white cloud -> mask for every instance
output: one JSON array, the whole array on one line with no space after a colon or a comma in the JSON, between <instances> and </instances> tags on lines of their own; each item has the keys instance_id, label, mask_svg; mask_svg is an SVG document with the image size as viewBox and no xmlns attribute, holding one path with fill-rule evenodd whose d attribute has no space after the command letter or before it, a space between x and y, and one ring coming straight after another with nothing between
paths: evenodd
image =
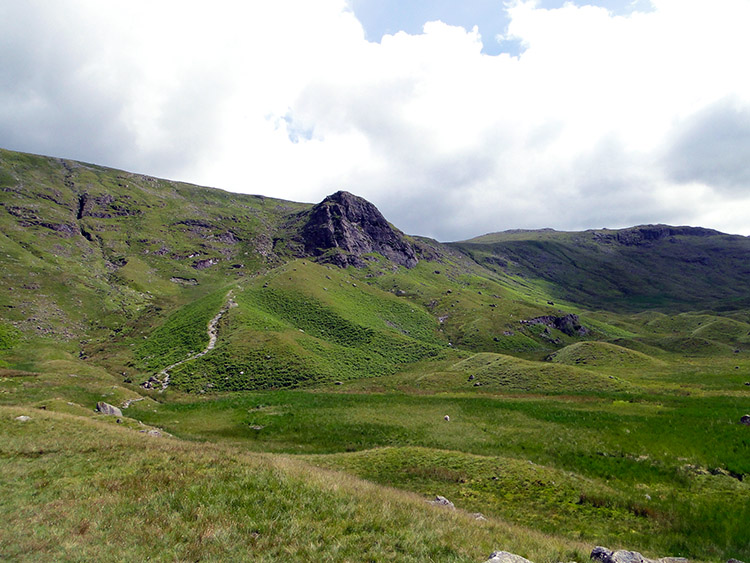
<instances>
[{"instance_id":1,"label":"white cloud","mask_svg":"<svg viewBox=\"0 0 750 563\"><path fill-rule=\"evenodd\" d=\"M421 35L398 33L371 44L344 0L286 0L244 3L162 2L97 2L90 0L26 3L4 2L0 14L0 146L69 157L235 190L313 202L342 187L371 199L402 230L449 240L507 228L551 226L562 229L626 226L646 222L696 224L750 235L743 188L746 177L741 165L750 150L747 127L722 127L732 117L722 102L731 99L734 115L748 116L750 84L744 69L750 38L743 27L750 18L748 0L653 0L653 10L617 16L601 8L568 4L550 11L520 0L509 6L508 38L521 41L525 49L519 57L482 55L478 31L427 22ZM721 150L700 150L700 134L721 131Z\"/></svg>"}]
</instances>

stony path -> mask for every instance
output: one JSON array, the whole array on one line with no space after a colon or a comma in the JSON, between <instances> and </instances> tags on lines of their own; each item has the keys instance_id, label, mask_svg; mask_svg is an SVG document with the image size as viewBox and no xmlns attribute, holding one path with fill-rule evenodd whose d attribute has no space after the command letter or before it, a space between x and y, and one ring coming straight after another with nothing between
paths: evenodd
<instances>
[{"instance_id":1,"label":"stony path","mask_svg":"<svg viewBox=\"0 0 750 563\"><path fill-rule=\"evenodd\" d=\"M129 408L129 407L132 403L144 400L144 397L140 397L138 398L128 399L126 400L122 403L120 408L125 409Z\"/></svg>"},{"instance_id":2,"label":"stony path","mask_svg":"<svg viewBox=\"0 0 750 563\"><path fill-rule=\"evenodd\" d=\"M207 347L203 350L173 364L165 368L158 373L157 378L161 380L162 384L161 392L165 391L168 387L170 378L169 371L187 362L203 356L215 347L217 340L217 326L219 321L226 312L232 307L237 306L232 297L232 291L230 290L227 295L227 302L222 308L210 321L207 328L209 339Z\"/></svg>"}]
</instances>

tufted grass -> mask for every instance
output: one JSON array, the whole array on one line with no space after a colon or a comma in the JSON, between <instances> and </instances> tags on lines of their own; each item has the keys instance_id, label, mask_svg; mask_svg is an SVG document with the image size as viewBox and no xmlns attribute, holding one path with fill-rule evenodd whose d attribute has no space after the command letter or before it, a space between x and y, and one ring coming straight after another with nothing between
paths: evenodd
<instances>
[{"instance_id":1,"label":"tufted grass","mask_svg":"<svg viewBox=\"0 0 750 563\"><path fill-rule=\"evenodd\" d=\"M0 557L9 560L120 561L125 560L178 561L279 561L284 559L326 561L481 561L495 549L507 549L542 563L585 558L587 546L492 519L478 522L462 511L451 512L431 507L419 496L377 486L337 472L318 469L297 460L275 456L248 454L235 448L151 437L139 432L72 415L1 406L0 483ZM22 414L32 418L24 423L14 419Z\"/></svg>"},{"instance_id":2,"label":"tufted grass","mask_svg":"<svg viewBox=\"0 0 750 563\"><path fill-rule=\"evenodd\" d=\"M750 510L750 490L745 476L750 474L750 444L745 427L737 423L746 405L743 397L615 394L555 395L428 394L270 391L238 394L199 401L170 403L156 409L134 404L136 417L190 440L231 443L254 450L306 455L309 462L342 470L379 483L429 495L444 494L464 510L481 512L575 540L707 560L748 554L747 537L740 516ZM732 511L725 507L731 497Z\"/></svg>"}]
</instances>

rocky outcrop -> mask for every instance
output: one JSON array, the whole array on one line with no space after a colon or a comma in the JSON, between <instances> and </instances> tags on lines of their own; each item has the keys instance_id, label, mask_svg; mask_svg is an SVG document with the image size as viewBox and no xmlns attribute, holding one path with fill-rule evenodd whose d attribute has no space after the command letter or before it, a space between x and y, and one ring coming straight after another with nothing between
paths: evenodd
<instances>
[{"instance_id":1,"label":"rocky outcrop","mask_svg":"<svg viewBox=\"0 0 750 563\"><path fill-rule=\"evenodd\" d=\"M704 237L722 234L715 230L697 227L675 226L663 225L659 224L657 225L644 225L623 229L613 232L593 231L593 238L600 242L615 242L627 246L631 246L646 245L653 242L680 236Z\"/></svg>"},{"instance_id":2,"label":"rocky outcrop","mask_svg":"<svg viewBox=\"0 0 750 563\"><path fill-rule=\"evenodd\" d=\"M664 557L657 559L648 559L638 552L622 550L613 551L597 545L592 551L590 556L593 561L601 563L689 563L688 559L680 557ZM505 551L496 551L491 554L489 558L483 563L533 563L528 560L518 555Z\"/></svg>"},{"instance_id":3,"label":"rocky outcrop","mask_svg":"<svg viewBox=\"0 0 750 563\"><path fill-rule=\"evenodd\" d=\"M431 505L451 510L455 510L455 505L449 500L443 496L437 495L435 499L429 502Z\"/></svg>"},{"instance_id":4,"label":"rocky outcrop","mask_svg":"<svg viewBox=\"0 0 750 563\"><path fill-rule=\"evenodd\" d=\"M93 196L87 193L81 193L78 198L77 219L79 220L85 217L90 217L104 219L109 219L117 217L139 216L143 214L142 210L138 208L138 204L128 195L115 196L108 194L104 194L97 196Z\"/></svg>"},{"instance_id":5,"label":"rocky outcrop","mask_svg":"<svg viewBox=\"0 0 750 563\"><path fill-rule=\"evenodd\" d=\"M582 336L588 334L589 330L581 324L578 316L574 314L569 314L562 316L554 316L550 315L538 317L527 320L521 320L519 323L529 325L541 324L560 331L569 336L581 335Z\"/></svg>"},{"instance_id":6,"label":"rocky outcrop","mask_svg":"<svg viewBox=\"0 0 750 563\"><path fill-rule=\"evenodd\" d=\"M122 416L122 412L119 408L109 404L105 402L98 402L96 407L96 411L102 414L118 416Z\"/></svg>"},{"instance_id":7,"label":"rocky outcrop","mask_svg":"<svg viewBox=\"0 0 750 563\"><path fill-rule=\"evenodd\" d=\"M197 270L203 270L212 266L218 264L218 260L214 258L210 258L206 259L196 260L191 266Z\"/></svg>"},{"instance_id":8,"label":"rocky outcrop","mask_svg":"<svg viewBox=\"0 0 750 563\"><path fill-rule=\"evenodd\" d=\"M518 555L505 551L496 551L491 554L489 558L485 563L531 563L530 561Z\"/></svg>"},{"instance_id":9,"label":"rocky outcrop","mask_svg":"<svg viewBox=\"0 0 750 563\"><path fill-rule=\"evenodd\" d=\"M688 563L687 559L680 557L664 557L657 559L648 559L638 552L633 551L619 550L613 551L597 545L592 551L590 556L592 560L601 563Z\"/></svg>"},{"instance_id":10,"label":"rocky outcrop","mask_svg":"<svg viewBox=\"0 0 750 563\"><path fill-rule=\"evenodd\" d=\"M305 255L315 257L318 261L332 263L340 267L353 266L362 268L365 264L364 255L377 252L396 264L409 268L414 267L418 261L414 248L401 233L390 225L376 207L368 201L344 191L339 191L323 200L306 213L307 219L300 232Z\"/></svg>"}]
</instances>

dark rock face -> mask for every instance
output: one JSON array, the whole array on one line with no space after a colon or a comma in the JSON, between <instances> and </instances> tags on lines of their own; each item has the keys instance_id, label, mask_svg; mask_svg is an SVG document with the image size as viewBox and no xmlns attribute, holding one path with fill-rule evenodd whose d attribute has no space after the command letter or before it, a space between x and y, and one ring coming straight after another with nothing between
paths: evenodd
<instances>
[{"instance_id":1,"label":"dark rock face","mask_svg":"<svg viewBox=\"0 0 750 563\"><path fill-rule=\"evenodd\" d=\"M542 324L561 331L569 336L573 336L578 335L583 336L589 333L588 329L581 324L578 316L574 314L569 314L562 316L543 316L532 319L519 321L523 324L531 325L538 324Z\"/></svg>"},{"instance_id":2,"label":"dark rock face","mask_svg":"<svg viewBox=\"0 0 750 563\"><path fill-rule=\"evenodd\" d=\"M218 260L213 258L208 259L204 259L195 261L192 265L192 267L198 270L202 270L212 266L218 263Z\"/></svg>"},{"instance_id":3,"label":"dark rock face","mask_svg":"<svg viewBox=\"0 0 750 563\"><path fill-rule=\"evenodd\" d=\"M721 234L717 231L698 227L676 227L665 225L644 225L620 230L612 234L599 232L593 233L596 240L607 242L616 242L623 245L629 246L646 245L650 243L678 236L688 236L703 237L717 235Z\"/></svg>"},{"instance_id":4,"label":"dark rock face","mask_svg":"<svg viewBox=\"0 0 750 563\"><path fill-rule=\"evenodd\" d=\"M361 267L365 265L362 255L373 252L379 253L396 264L410 268L414 267L417 263L416 253L411 244L404 239L402 234L388 224L384 217L374 205L361 198L344 191L339 191L325 199L308 213L308 218L301 230L305 255L318 257L319 261L330 262L342 267L349 266Z\"/></svg>"},{"instance_id":5,"label":"dark rock face","mask_svg":"<svg viewBox=\"0 0 750 563\"><path fill-rule=\"evenodd\" d=\"M89 217L109 219L115 217L137 216L143 214L143 210L139 209L129 196L122 196L118 197L108 194L94 197L87 193L82 193L78 198L77 220L85 217Z\"/></svg>"}]
</instances>

